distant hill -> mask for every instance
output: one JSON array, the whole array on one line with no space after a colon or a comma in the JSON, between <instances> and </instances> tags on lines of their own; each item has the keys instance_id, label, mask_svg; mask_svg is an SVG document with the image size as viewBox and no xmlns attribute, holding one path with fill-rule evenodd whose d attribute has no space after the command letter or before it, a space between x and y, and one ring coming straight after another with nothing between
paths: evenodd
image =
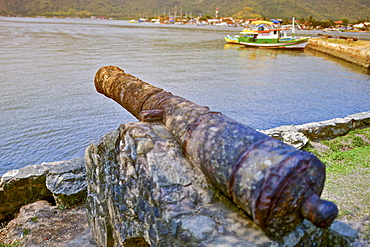
<instances>
[{"instance_id":1,"label":"distant hill","mask_svg":"<svg viewBox=\"0 0 370 247\"><path fill-rule=\"evenodd\" d=\"M238 16L246 18L252 18L258 16L270 18L281 18L281 19L294 17L299 18L307 18L311 16L317 20L339 20L346 18L352 21L360 19L370 19L370 0L235 0L231 1L217 0L107 0L0 0L0 15L19 15L34 16L38 15L49 16L72 16L87 17L91 15L123 19L128 19L144 17L155 17L161 15L185 15L200 16L209 15L214 16L216 8L219 8L219 14L221 17L232 16Z\"/></svg>"}]
</instances>

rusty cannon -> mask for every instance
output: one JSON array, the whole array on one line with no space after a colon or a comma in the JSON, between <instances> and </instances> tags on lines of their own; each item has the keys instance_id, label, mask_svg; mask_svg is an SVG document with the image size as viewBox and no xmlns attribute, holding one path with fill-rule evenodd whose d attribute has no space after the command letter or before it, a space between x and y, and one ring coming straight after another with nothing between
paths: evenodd
<instances>
[{"instance_id":1,"label":"rusty cannon","mask_svg":"<svg viewBox=\"0 0 370 247\"><path fill-rule=\"evenodd\" d=\"M97 91L114 100L141 121L160 121L170 130L181 146L186 157L196 166L202 170L210 182L220 190L251 217L260 228L271 238L278 238L288 233L300 224L305 218L318 227L323 228L329 227L336 217L338 212L336 205L331 202L320 199L325 180L325 167L323 163L310 153L296 149L280 141L261 133L218 112L213 112L207 107L201 106L149 84L133 76L114 66L109 66L100 68L95 77L95 86Z\"/></svg>"}]
</instances>

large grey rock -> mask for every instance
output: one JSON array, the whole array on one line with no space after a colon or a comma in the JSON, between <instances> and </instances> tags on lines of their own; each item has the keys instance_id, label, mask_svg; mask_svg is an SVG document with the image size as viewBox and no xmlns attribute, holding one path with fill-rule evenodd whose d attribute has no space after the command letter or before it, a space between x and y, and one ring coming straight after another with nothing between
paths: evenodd
<instances>
[{"instance_id":1,"label":"large grey rock","mask_svg":"<svg viewBox=\"0 0 370 247\"><path fill-rule=\"evenodd\" d=\"M351 240L330 229L319 229L306 221L290 234L274 240L268 238L245 213L238 208L233 203L210 184L200 170L192 165L183 155L181 148L164 126L159 124L138 122L129 124L121 125L119 129L104 136L98 144L91 144L86 151L86 169L88 185L87 215L93 238L99 246L180 246L310 246L314 243L318 246L351 246Z\"/></svg>"},{"instance_id":2,"label":"large grey rock","mask_svg":"<svg viewBox=\"0 0 370 247\"><path fill-rule=\"evenodd\" d=\"M86 189L87 186L85 178L85 163L84 158L76 158L71 160L45 163L28 166L21 169L8 171L0 178L0 221L9 221L21 206L34 202L41 199L45 199L51 201L55 200L56 204L76 204L85 199Z\"/></svg>"},{"instance_id":3,"label":"large grey rock","mask_svg":"<svg viewBox=\"0 0 370 247\"><path fill-rule=\"evenodd\" d=\"M253 238L258 238L260 244L270 244L271 242L242 211L238 209L227 199L211 188L202 174L185 159L178 145L169 132L161 125L137 123L124 125L118 130L104 136L98 145L90 145L86 152L87 177L88 182L87 214L93 236L99 246L124 246L134 239L142 239L151 246L192 246L210 244L214 246L233 243L237 246L254 246Z\"/></svg>"},{"instance_id":4,"label":"large grey rock","mask_svg":"<svg viewBox=\"0 0 370 247\"><path fill-rule=\"evenodd\" d=\"M351 241L355 241L358 237L358 235L357 231L356 231L347 224L343 222L342 222L337 221L332 224L331 229L339 234L344 236L351 240Z\"/></svg>"}]
</instances>

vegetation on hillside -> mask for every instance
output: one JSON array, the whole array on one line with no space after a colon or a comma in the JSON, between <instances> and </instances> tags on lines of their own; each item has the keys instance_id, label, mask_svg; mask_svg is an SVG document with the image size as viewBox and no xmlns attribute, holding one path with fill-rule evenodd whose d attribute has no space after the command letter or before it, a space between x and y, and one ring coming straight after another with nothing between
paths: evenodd
<instances>
[{"instance_id":1,"label":"vegetation on hillside","mask_svg":"<svg viewBox=\"0 0 370 247\"><path fill-rule=\"evenodd\" d=\"M167 15L175 16L191 16L195 17L207 15L214 16L216 8L219 8L219 15L222 17L234 16L234 17L250 19L255 18L290 18L294 16L298 18L307 18L311 15L318 20L338 20L346 18L352 21L360 19L370 19L370 1L366 0L328 0L324 1L320 0L261 0L257 1L253 0L236 0L231 2L219 0L137 0L37 0L0 0L0 15L11 16L19 15L28 16L39 16L76 17L103 16L107 18L128 19L148 18Z\"/></svg>"}]
</instances>

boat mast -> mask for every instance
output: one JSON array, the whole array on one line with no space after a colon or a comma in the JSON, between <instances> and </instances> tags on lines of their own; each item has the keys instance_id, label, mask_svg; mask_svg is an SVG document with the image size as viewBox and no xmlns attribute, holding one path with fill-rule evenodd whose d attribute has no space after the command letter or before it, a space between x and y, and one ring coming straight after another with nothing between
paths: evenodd
<instances>
[{"instance_id":1,"label":"boat mast","mask_svg":"<svg viewBox=\"0 0 370 247\"><path fill-rule=\"evenodd\" d=\"M295 19L293 16L292 21L292 37L295 37Z\"/></svg>"}]
</instances>

